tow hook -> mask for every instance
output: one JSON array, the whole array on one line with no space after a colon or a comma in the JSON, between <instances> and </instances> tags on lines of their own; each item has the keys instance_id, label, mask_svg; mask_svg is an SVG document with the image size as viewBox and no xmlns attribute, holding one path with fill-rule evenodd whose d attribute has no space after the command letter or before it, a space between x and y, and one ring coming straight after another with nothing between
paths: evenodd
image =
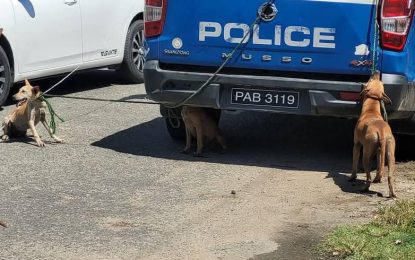
<instances>
[{"instance_id":1,"label":"tow hook","mask_svg":"<svg viewBox=\"0 0 415 260\"><path fill-rule=\"evenodd\" d=\"M258 16L260 16L261 20L265 22L269 22L273 20L276 16L278 12L278 10L275 4L273 2L275 1L270 0L260 6L258 10Z\"/></svg>"}]
</instances>

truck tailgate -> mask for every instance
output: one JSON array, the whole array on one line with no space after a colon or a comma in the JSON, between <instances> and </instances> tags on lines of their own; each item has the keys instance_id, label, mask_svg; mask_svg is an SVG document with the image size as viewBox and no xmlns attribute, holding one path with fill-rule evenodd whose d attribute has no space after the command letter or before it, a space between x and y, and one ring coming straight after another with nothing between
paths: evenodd
<instances>
[{"instance_id":1,"label":"truck tailgate","mask_svg":"<svg viewBox=\"0 0 415 260\"><path fill-rule=\"evenodd\" d=\"M162 35L159 39L159 59L162 63L207 66L219 66L236 45L241 41L244 33L250 32L249 39L241 48L226 67L253 69L345 74L368 74L371 68L372 50L375 32L374 22L376 14L373 0L275 0L275 17L270 22L262 21L249 32L249 28L257 16L259 8L267 1L263 0L216 0L204 1L177 0L168 3L166 19Z\"/></svg>"}]
</instances>

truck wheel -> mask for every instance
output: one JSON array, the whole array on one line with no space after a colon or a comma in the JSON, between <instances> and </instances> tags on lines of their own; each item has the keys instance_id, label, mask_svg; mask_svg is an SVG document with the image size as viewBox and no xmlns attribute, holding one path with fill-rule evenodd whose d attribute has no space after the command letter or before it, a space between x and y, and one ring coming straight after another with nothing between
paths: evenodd
<instances>
[{"instance_id":1,"label":"truck wheel","mask_svg":"<svg viewBox=\"0 0 415 260\"><path fill-rule=\"evenodd\" d=\"M165 119L168 132L172 139L177 140L181 140L179 141L185 140L186 136L186 131L185 127L184 122L181 118L174 118L166 117ZM221 116L221 110L207 108L206 111L218 124Z\"/></svg>"},{"instance_id":2,"label":"truck wheel","mask_svg":"<svg viewBox=\"0 0 415 260\"><path fill-rule=\"evenodd\" d=\"M125 46L123 63L121 65L120 70L125 77L131 81L135 83L143 83L143 71L145 58L144 45L144 24L142 20L137 20L131 24L128 30Z\"/></svg>"},{"instance_id":3,"label":"truck wheel","mask_svg":"<svg viewBox=\"0 0 415 260\"><path fill-rule=\"evenodd\" d=\"M8 97L11 85L12 85L11 74L10 66L7 55L6 54L2 47L0 45L0 106L5 103Z\"/></svg>"},{"instance_id":4,"label":"truck wheel","mask_svg":"<svg viewBox=\"0 0 415 260\"><path fill-rule=\"evenodd\" d=\"M185 127L184 122L182 119L176 118L172 118L166 117L165 119L167 130L171 138L175 140L179 140L180 141L185 140L186 136L186 131Z\"/></svg>"}]
</instances>

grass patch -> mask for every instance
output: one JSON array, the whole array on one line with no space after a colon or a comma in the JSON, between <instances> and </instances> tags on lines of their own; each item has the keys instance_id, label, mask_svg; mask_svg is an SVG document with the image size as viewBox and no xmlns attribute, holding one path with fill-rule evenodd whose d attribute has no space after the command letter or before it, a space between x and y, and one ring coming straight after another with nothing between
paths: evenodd
<instances>
[{"instance_id":1,"label":"grass patch","mask_svg":"<svg viewBox=\"0 0 415 260\"><path fill-rule=\"evenodd\" d=\"M378 211L374 218L369 224L341 226L337 228L326 238L321 247L322 251L326 254L340 258L357 260L364 259L388 260L392 259L401 260L408 259L412 260L415 259L415 201L401 200L390 206L382 208Z\"/></svg>"}]
</instances>

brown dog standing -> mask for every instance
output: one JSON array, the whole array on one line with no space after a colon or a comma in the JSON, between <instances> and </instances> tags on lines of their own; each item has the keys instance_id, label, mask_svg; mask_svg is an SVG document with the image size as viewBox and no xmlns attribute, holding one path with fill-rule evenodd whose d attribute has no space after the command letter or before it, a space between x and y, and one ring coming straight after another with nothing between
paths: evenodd
<instances>
[{"instance_id":1,"label":"brown dog standing","mask_svg":"<svg viewBox=\"0 0 415 260\"><path fill-rule=\"evenodd\" d=\"M64 141L53 134L47 123L45 110L46 106L45 102L39 99L41 93L38 86L32 87L28 80L25 80L25 85L19 89L19 92L12 97L19 103L17 105L5 119L3 123L3 134L1 138L4 141L8 141L10 137L17 137L26 136L27 129L30 129L39 147L44 147L45 145L41 139L35 127L40 121L47 130L51 137L57 142L61 143Z\"/></svg>"},{"instance_id":2,"label":"brown dog standing","mask_svg":"<svg viewBox=\"0 0 415 260\"><path fill-rule=\"evenodd\" d=\"M395 178L394 174L395 168L395 140L390 127L387 122L383 119L381 112L381 104L382 100L386 104L390 104L391 100L384 92L384 86L377 71L364 86L361 96L363 104L361 113L354 131L353 165L352 170L351 180L355 180L357 176L358 163L360 155L360 151L363 145L363 165L367 179L366 190L370 190L371 178L370 172L371 168L371 161L376 153L377 155L377 173L374 182L381 182L384 171L385 161L387 157L388 171L388 181L390 197L396 197L395 188Z\"/></svg>"},{"instance_id":3,"label":"brown dog standing","mask_svg":"<svg viewBox=\"0 0 415 260\"><path fill-rule=\"evenodd\" d=\"M224 151L227 147L225 143L225 139L221 135L217 123L211 115L209 115L205 109L200 107L183 106L181 114L185 124L186 132L186 146L183 151L184 153L188 153L191 147L191 138L192 136L196 137L197 141L197 150L194 156L201 156L205 137L209 141L216 140L221 146Z\"/></svg>"}]
</instances>

